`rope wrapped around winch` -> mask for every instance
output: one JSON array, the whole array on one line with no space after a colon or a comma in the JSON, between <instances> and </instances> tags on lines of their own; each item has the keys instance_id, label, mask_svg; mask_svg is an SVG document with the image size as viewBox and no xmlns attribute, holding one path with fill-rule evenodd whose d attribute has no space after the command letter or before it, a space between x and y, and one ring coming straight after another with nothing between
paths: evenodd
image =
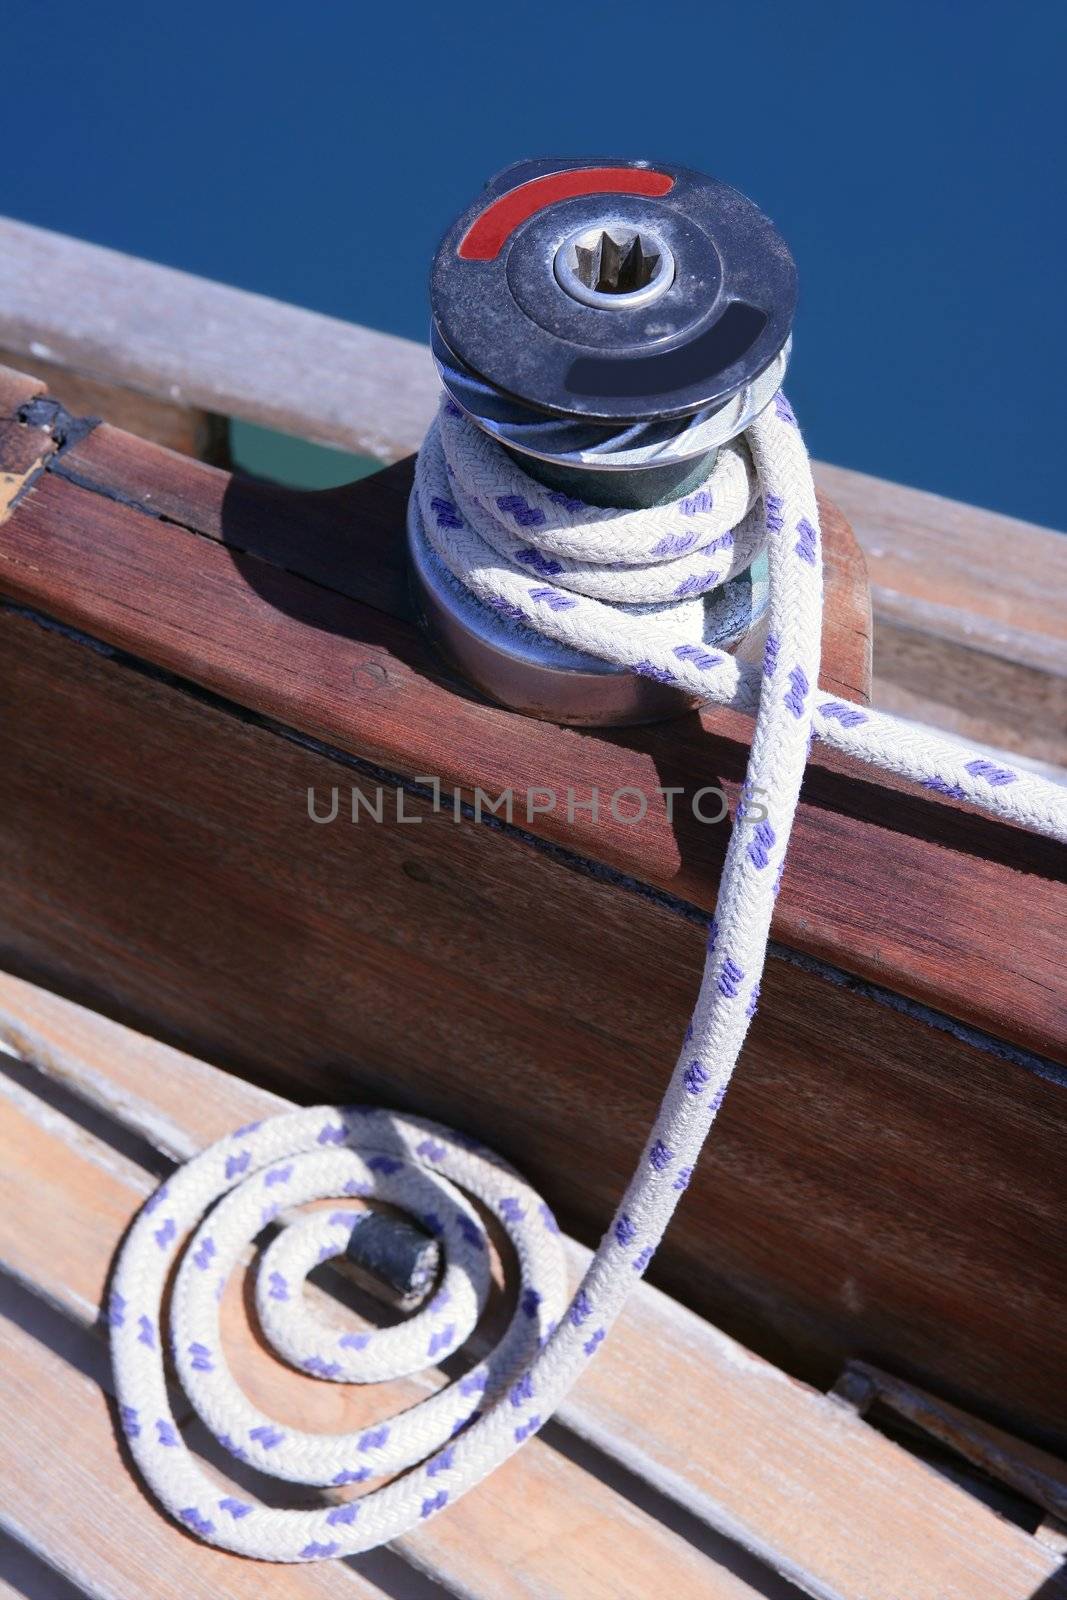
<instances>
[{"instance_id":1,"label":"rope wrapped around winch","mask_svg":"<svg viewBox=\"0 0 1067 1600\"><path fill-rule=\"evenodd\" d=\"M848 754L1056 839L1067 839L1067 790L964 744L819 691L822 597L818 511L808 458L791 409L780 393L742 436L720 451L707 482L678 502L640 511L601 509L538 484L447 400L420 451L414 491L431 547L457 580L498 614L568 645L756 716L747 773L725 860L700 991L681 1053L628 1187L581 1284L569 1298L561 1243L551 1211L505 1162L455 1133L417 1118L362 1107L304 1109L237 1131L182 1167L152 1196L131 1229L116 1269L110 1307L112 1356L123 1427L143 1476L170 1513L203 1539L250 1556L294 1562L361 1552L396 1538L479 1482L545 1423L601 1344L663 1235L719 1108L758 1000L770 923L812 735ZM286 1207L329 1196L340 1203L283 1228L264 1253L257 1276L257 1310L265 1336L288 1362L326 1380L361 1383L406 1375L456 1352L478 1322L489 1285L488 1239L468 1194L495 1215L515 1246L520 1272L516 1308L500 1344L453 1383L399 1415L350 1435L311 1435L272 1420L247 1401L228 1370L219 1335L219 1299L252 1239ZM349 1196L398 1206L441 1242L442 1277L416 1315L389 1330L335 1329L302 1304L303 1279L317 1263L344 1252L356 1220ZM181 1438L171 1407L164 1370L161 1304L176 1257L191 1229L174 1286L170 1342L179 1377L196 1411L232 1456L288 1481L338 1487L403 1471L386 1485L317 1509L283 1511L221 1488ZM703 643L704 597L766 550L769 565L769 619L762 670ZM746 799L759 795L760 821L745 821Z\"/></svg>"}]
</instances>

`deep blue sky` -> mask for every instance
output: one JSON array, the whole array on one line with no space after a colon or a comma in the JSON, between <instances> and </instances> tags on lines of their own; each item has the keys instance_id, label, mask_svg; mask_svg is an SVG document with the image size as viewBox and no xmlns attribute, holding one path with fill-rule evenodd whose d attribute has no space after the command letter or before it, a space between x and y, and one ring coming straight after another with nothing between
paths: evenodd
<instances>
[{"instance_id":1,"label":"deep blue sky","mask_svg":"<svg viewBox=\"0 0 1067 1600\"><path fill-rule=\"evenodd\" d=\"M527 154L613 153L672 158L712 172L749 193L779 224L800 263L802 303L790 390L814 452L829 459L1062 528L1064 302L1062 3L833 4L830 0L607 3L286 4L39 3L8 7L3 23L5 139L0 212L401 334L425 336L427 264L440 231L492 171Z\"/></svg>"}]
</instances>

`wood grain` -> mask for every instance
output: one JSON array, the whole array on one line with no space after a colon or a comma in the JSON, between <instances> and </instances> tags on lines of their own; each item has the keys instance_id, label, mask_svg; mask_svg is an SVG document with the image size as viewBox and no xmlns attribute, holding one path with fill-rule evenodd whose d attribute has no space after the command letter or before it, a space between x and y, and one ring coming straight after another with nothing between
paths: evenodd
<instances>
[{"instance_id":1,"label":"wood grain","mask_svg":"<svg viewBox=\"0 0 1067 1600\"><path fill-rule=\"evenodd\" d=\"M174 398L389 462L415 451L437 404L439 385L426 348L9 220L0 220L0 341L21 359L44 360L172 402ZM1032 701L1033 680L1010 669L1026 665L1062 678L1067 670L1062 617L1064 546L1056 534L1008 517L825 463L814 463L817 485L852 521L870 566L879 632L888 635L880 658L875 704L1061 768L1067 765L1067 737L1059 725L1052 733ZM926 693L916 684L921 660L933 656ZM993 702L980 710L978 685L989 674ZM1006 676L1015 692L995 693ZM943 612L931 624L930 601Z\"/></svg>"},{"instance_id":2,"label":"wood grain","mask_svg":"<svg viewBox=\"0 0 1067 1600\"><path fill-rule=\"evenodd\" d=\"M860 1421L850 1410L796 1383L646 1285L639 1285L614 1334L558 1415L565 1426L609 1453L817 1594L881 1600L1027 1596L1057 1565L1048 1552ZM169 1156L184 1158L237 1123L278 1111L285 1103L217 1070L17 980L0 977L0 1037L26 1061ZM45 1201L39 1233L62 1242L65 1211L113 1185L112 1153L94 1154L71 1124L47 1129L48 1112L21 1107L20 1132L13 1142L12 1218L35 1166L56 1171L66 1192ZM280 1368L246 1338L232 1297L225 1307L233 1360L245 1386L272 1415L299 1414L307 1426L341 1428L366 1419L366 1400L347 1388L316 1383ZM39 1259L40 1286L55 1299L67 1297L73 1314L102 1287L109 1237L107 1224L76 1249ZM526 1497L532 1537L519 1549L503 1534L494 1541L504 1569L543 1559L543 1527L556 1501L535 1507ZM583 1596L597 1580L587 1547L588 1521L576 1515L562 1537L572 1593L580 1571ZM524 1486L500 1480L499 1528L513 1527L505 1496ZM479 1523L459 1530L459 1546L473 1549L481 1534ZM583 1269L588 1252L568 1241L573 1277ZM4 1254L22 1249L9 1229L3 1237ZM484 1513L489 1484L468 1503ZM134 1173L122 1176L138 1196L146 1186ZM72 1150L40 1148L41 1138L58 1139ZM506 1593L495 1570L488 1593ZM559 1458L542 1452L550 1477ZM659 1593L650 1571L643 1593Z\"/></svg>"},{"instance_id":3,"label":"wood grain","mask_svg":"<svg viewBox=\"0 0 1067 1600\"><path fill-rule=\"evenodd\" d=\"M751 1587L540 1440L536 1440L442 1517L423 1525L391 1546L450 1593L488 1600L532 1600L547 1593L579 1593L593 1600L644 1600L660 1581L686 1600L755 1600ZM2 1114L0 1259L4 1266L84 1327L96 1324L116 1246L151 1185L102 1147L87 1154L94 1141L49 1110L40 1119L8 1088ZM0 1469L19 1459L28 1485L51 1489L26 1508L38 1524L47 1505L85 1497L78 1477L91 1474L107 1483L107 1522L112 1540L111 1505L140 1501L140 1529L124 1536L143 1564L159 1559L168 1544L192 1543L155 1511L129 1473L116 1442L99 1439L106 1408L97 1392L71 1395L73 1374L57 1377L47 1354L30 1349L4 1379L8 1401L21 1390L35 1396L31 1408L10 1409L0 1435ZM224 1348L252 1399L281 1421L296 1421L315 1432L357 1429L425 1396L426 1386L410 1381L376 1387L324 1384L288 1368L263 1350L247 1320L242 1283L235 1280L223 1311ZM194 1546L227 1594L244 1593L240 1580L264 1582L257 1565ZM43 1457L83 1422L92 1436L91 1448L63 1454L60 1471L46 1469ZM37 1385L74 1401L74 1415L65 1422L52 1407L36 1412ZM44 1260L15 1221L31 1204L48 1250ZM346 1496L285 1486L282 1503L319 1503ZM67 1549L80 1530L52 1523L46 1530L47 1548ZM298 1569L293 1595L320 1591L299 1586L300 1575L315 1571L323 1583L337 1566ZM185 1565L173 1551L167 1567L176 1588ZM1009 1568L1031 1552L1020 1542L1007 1552ZM226 1472L222 1492L232 1491L233 1479Z\"/></svg>"},{"instance_id":4,"label":"wood grain","mask_svg":"<svg viewBox=\"0 0 1067 1600\"><path fill-rule=\"evenodd\" d=\"M749 723L717 708L658 727L601 733L535 723L479 701L452 679L418 630L387 610L401 580L396 558L406 479L400 467L316 501L327 521L307 520L312 582L286 569L302 496L279 502L228 478L218 516L229 544L180 526L177 479L191 483L189 523L207 520L197 503L208 469L171 457L156 516L143 510L145 483L131 476L129 505L116 489L81 480L95 436L62 455L8 522L0 549L0 591L251 709L404 775L432 774L470 794L477 785L491 795L548 786L560 803L529 821L530 830L549 842L711 910L725 843L724 829L697 823L685 798L671 809L662 791L674 787L690 798L710 783L735 796L744 771ZM775 924L775 935L796 948L1032 1049L1056 1056L1064 1051L1058 928L1064 919L1063 853L1054 845L821 751L809 766ZM567 811L567 797L609 796L627 786L643 792L649 808L640 823L603 805L597 818ZM1027 931L1026 945L1004 937L1001 908L1008 905ZM370 569L371 606L347 596ZM860 661L840 669L842 678L862 676L866 639L861 639ZM124 451L160 453L131 440Z\"/></svg>"},{"instance_id":5,"label":"wood grain","mask_svg":"<svg viewBox=\"0 0 1067 1600\"><path fill-rule=\"evenodd\" d=\"M399 459L415 450L436 407L439 382L427 347L143 261L9 219L0 219L0 345L27 358L54 362L80 374L218 414L234 416L385 461Z\"/></svg>"},{"instance_id":6,"label":"wood grain","mask_svg":"<svg viewBox=\"0 0 1067 1600\"><path fill-rule=\"evenodd\" d=\"M113 427L99 427L73 445L57 468L64 479L178 523L221 543L407 620L413 618L402 529L413 467L410 460L379 476L371 495L359 482L334 490L306 492L228 474L184 460ZM871 671L871 616L865 562L847 524L830 501L820 502L824 561L823 665L820 680L828 691L868 703Z\"/></svg>"},{"instance_id":7,"label":"wood grain","mask_svg":"<svg viewBox=\"0 0 1067 1600\"><path fill-rule=\"evenodd\" d=\"M0 368L0 524L4 523L36 474L42 470L45 461L55 448L55 443L48 430L39 426L28 425L20 414L23 408L44 392L44 385L38 380Z\"/></svg>"},{"instance_id":8,"label":"wood grain","mask_svg":"<svg viewBox=\"0 0 1067 1600\"><path fill-rule=\"evenodd\" d=\"M9 614L0 624L0 681L13 697L7 726L20 758L8 774L0 830L0 923L7 964L239 1072L316 1099L357 1098L412 1107L482 1136L524 1168L585 1241L596 1240L639 1150L699 980L704 930L672 906L499 829L455 821L410 795L404 809L422 822L316 826L307 819L307 789L371 782L321 755ZM1009 1427L1054 1442L1067 1436L1058 1378L1067 1344L1059 1271L1064 1245L1060 1155L1065 1102L1063 1086L777 953L766 968L762 1005L717 1129L654 1268L659 1282L780 1363L829 1385L849 1357L861 1354Z\"/></svg>"},{"instance_id":9,"label":"wood grain","mask_svg":"<svg viewBox=\"0 0 1067 1600\"><path fill-rule=\"evenodd\" d=\"M5 1421L0 1426L0 1471L4 1484L3 1522L8 1532L95 1600L185 1600L261 1600L264 1590L263 1569L255 1563L239 1561L190 1538L148 1504L131 1472L119 1442L110 1403L99 1382L102 1359L91 1376L31 1335L10 1314L10 1299L0 1316L5 1357L0 1366L0 1397ZM349 1564L270 1568L270 1592L280 1600L352 1595L357 1600L381 1600L382 1588L361 1578Z\"/></svg>"},{"instance_id":10,"label":"wood grain","mask_svg":"<svg viewBox=\"0 0 1067 1600\"><path fill-rule=\"evenodd\" d=\"M227 419L107 381L85 377L56 363L35 357L31 365L42 387L75 417L95 416L131 433L179 452L221 465L229 464ZM9 369L18 366L18 354L0 349L0 364Z\"/></svg>"},{"instance_id":11,"label":"wood grain","mask_svg":"<svg viewBox=\"0 0 1067 1600\"><path fill-rule=\"evenodd\" d=\"M820 465L816 481L846 512L864 549L870 567L876 632L874 701L883 708L1009 751L1017 751L1061 771L1067 764L1067 539L1030 524L844 469Z\"/></svg>"}]
</instances>

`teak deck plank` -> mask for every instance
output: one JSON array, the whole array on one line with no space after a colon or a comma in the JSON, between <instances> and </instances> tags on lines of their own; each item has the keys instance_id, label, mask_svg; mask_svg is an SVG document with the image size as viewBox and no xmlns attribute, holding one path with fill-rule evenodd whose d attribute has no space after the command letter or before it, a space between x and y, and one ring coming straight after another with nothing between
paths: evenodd
<instances>
[{"instance_id":1,"label":"teak deck plank","mask_svg":"<svg viewBox=\"0 0 1067 1600\"><path fill-rule=\"evenodd\" d=\"M676 908L494 828L461 823L406 795L421 825L312 826L305 793L355 777L336 760L11 613L0 617L0 683L13 695L8 731L20 759L9 768L0 828L1 912L7 965L239 1072L315 1099L364 1099L417 1109L483 1138L518 1163L587 1243L597 1238L639 1151L699 981L704 929ZM1052 1077L772 949L759 1011L716 1130L653 1269L656 1281L766 1355L825 1386L859 1353L972 1410L1055 1446L1067 1433L1060 1378L1067 1341L1059 1268L1065 1241L1061 1183L1063 1088Z\"/></svg>"},{"instance_id":2,"label":"teak deck plank","mask_svg":"<svg viewBox=\"0 0 1067 1600\"><path fill-rule=\"evenodd\" d=\"M845 1407L789 1379L650 1287L639 1284L611 1339L558 1414L561 1422L825 1600L1027 1600L1059 1567L1052 1554L871 1429ZM182 1159L240 1122L282 1109L285 1101L18 980L0 976L0 1039L27 1062L173 1159ZM152 1183L145 1174L45 1107L35 1112L24 1091L8 1092L3 1120L9 1149L0 1170L8 1202L0 1211L4 1263L78 1320L85 1321L101 1298L109 1256L124 1221ZM573 1469L537 1441L497 1476L416 1538L448 1534L453 1573L485 1542L485 1527L513 1528L513 1504L524 1504L522 1550L501 1530L478 1592L502 1597L513 1564L549 1583L547 1547L559 1545L571 1588L580 1573L582 1596L622 1592L598 1586L619 1556L617 1522L598 1527ZM234 1365L268 1413L284 1416L295 1405L309 1427L341 1428L366 1419L367 1400L346 1387L318 1384L253 1353L246 1330L230 1315ZM632 1566L628 1545L626 1563L637 1595L660 1592L665 1568ZM16 1224L31 1190L38 1223L30 1244ZM644 1523L630 1520L643 1560L661 1556ZM568 1532L558 1511L561 1482L566 1484L573 1518ZM575 1279L589 1253L568 1242ZM429 1548L422 1542L409 1553L423 1566ZM307 1411L315 1390L327 1393L318 1411ZM64 1223L75 1211L85 1219L72 1234Z\"/></svg>"},{"instance_id":3,"label":"teak deck plank","mask_svg":"<svg viewBox=\"0 0 1067 1600\"><path fill-rule=\"evenodd\" d=\"M531 832L710 910L722 855L724 831L692 822L683 805L672 823L656 786L719 783L734 794L745 767L744 723L716 709L660 727L606 734L533 723L460 693L415 627L260 558L186 531L198 521L197 493L210 469L173 457L170 465L192 487L184 518L172 496L163 521L117 499L115 484L97 493L51 471L40 477L7 525L0 550L0 585L10 597L322 740L408 775L430 773L466 789L574 788L579 798L632 785L653 799L639 826L615 819L537 815ZM1063 923L1062 854L1055 846L820 752L809 769L774 931L784 942L1029 1048L1057 1057L1063 1051L1063 1016L1055 995L1060 963L1056 928ZM351 572L375 544L397 539L403 484L394 470L350 487L334 526L340 540L362 519L372 536L352 544ZM1003 908L1009 904L1027 932L1025 947L1003 936ZM83 444L61 457L61 471L73 472L92 452ZM234 507L249 495L238 479L224 490ZM158 452L158 448L130 440L130 452ZM395 574L385 578L384 592L396 593Z\"/></svg>"},{"instance_id":4,"label":"teak deck plank","mask_svg":"<svg viewBox=\"0 0 1067 1600\"><path fill-rule=\"evenodd\" d=\"M388 1600L389 1591L361 1576L352 1562L262 1568L260 1563L243 1561L194 1540L154 1509L130 1470L103 1383L105 1353L88 1352L85 1371L21 1326L0 1303L4 1356L0 1368L0 1474L3 1485L2 1523L9 1533L93 1600L262 1600L265 1590L276 1600L347 1600Z\"/></svg>"},{"instance_id":5,"label":"teak deck plank","mask_svg":"<svg viewBox=\"0 0 1067 1600\"><path fill-rule=\"evenodd\" d=\"M754 1600L752 1589L639 1508L618 1498L609 1487L538 1439L456 1507L456 1516L434 1519L391 1546L453 1594L496 1600L524 1600L550 1592L564 1594L575 1579L591 1600L644 1600L658 1581L686 1600ZM46 1112L41 1124L3 1085L0 1255L4 1268L84 1326L96 1324L116 1246L150 1184L133 1180L102 1144L95 1158L85 1152L86 1136L64 1137L63 1118ZM358 1386L324 1385L250 1350L255 1339L240 1311L240 1283L232 1288L225 1324L227 1350L235 1371L251 1371L250 1393L272 1415L329 1431L358 1428L393 1404L409 1404L424 1392L416 1383L383 1386L384 1392ZM60 1504L72 1487L54 1467L57 1439L68 1437L62 1422L50 1414L38 1436L35 1401L39 1379L22 1367L4 1378L33 1399L10 1405L2 1432L10 1460L22 1454L26 1476L43 1474L42 1456L51 1451L53 1492ZM96 1443L76 1460L79 1472L96 1476L107 1461L128 1477L113 1439L109 1448ZM152 1546L163 1520L144 1497L139 1512ZM264 1583L262 1570L231 1558L228 1567ZM29 1239L17 1220L33 1209L35 1234ZM288 1503L300 1503L301 1489L285 1486ZM47 1535L62 1549L66 1538L52 1526Z\"/></svg>"},{"instance_id":6,"label":"teak deck plank","mask_svg":"<svg viewBox=\"0 0 1067 1600\"><path fill-rule=\"evenodd\" d=\"M841 468L820 465L818 483L844 509L864 549L870 567L875 624L875 705L1010 752L1018 750L1042 764L1052 764L1052 775L1067 779L1067 626L1062 598L1067 591L1067 539L1030 524Z\"/></svg>"}]
</instances>

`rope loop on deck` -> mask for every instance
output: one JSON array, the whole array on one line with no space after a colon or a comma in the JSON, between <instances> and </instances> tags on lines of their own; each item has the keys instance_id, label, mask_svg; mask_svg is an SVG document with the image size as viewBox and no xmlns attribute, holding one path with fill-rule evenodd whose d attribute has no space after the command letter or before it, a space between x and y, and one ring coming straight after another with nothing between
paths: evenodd
<instances>
[{"instance_id":1,"label":"rope loop on deck","mask_svg":"<svg viewBox=\"0 0 1067 1600\"><path fill-rule=\"evenodd\" d=\"M329 1107L293 1112L235 1132L180 1169L153 1195L132 1227L116 1268L110 1310L113 1362L122 1423L138 1466L163 1505L193 1534L246 1555L289 1562L355 1554L396 1538L457 1500L538 1431L596 1352L650 1259L681 1197L722 1100L756 1006L772 913L812 736L864 761L1052 837L1067 839L1067 791L986 753L819 690L821 559L818 512L808 459L793 413L781 393L740 440L721 450L707 484L674 504L641 511L604 510L540 486L446 400L419 454L415 488L425 536L454 577L499 614L568 645L755 715L751 754L727 852L693 1019L635 1171L583 1280L569 1300L561 1241L550 1210L501 1159L436 1124L379 1110ZM508 1232L520 1264L517 1306L500 1344L452 1383L405 1412L350 1435L310 1435L265 1416L245 1397L228 1370L219 1335L219 1298L254 1237L286 1207L326 1197L339 1203L283 1229L260 1262L256 1304L264 1333L288 1361L328 1381L361 1382L409 1372L453 1354L478 1321L488 1288L488 1243L467 1195L482 1203ZM398 1206L440 1240L445 1266L431 1296L413 1319L381 1333L333 1328L300 1309L302 1278L319 1261L343 1252L355 1222L348 1197ZM186 1445L173 1414L164 1372L161 1306L181 1245L191 1231L174 1286L170 1341L177 1373L198 1414L238 1461L287 1480L333 1488L337 1501L313 1509L277 1510L248 1493L223 1490ZM762 669L747 667L703 640L704 598L764 550L769 563L769 624ZM394 1472L403 1475L355 1497L347 1486Z\"/></svg>"},{"instance_id":2,"label":"rope loop on deck","mask_svg":"<svg viewBox=\"0 0 1067 1600\"><path fill-rule=\"evenodd\" d=\"M462 1437L487 1411L496 1450L535 1430L521 1381L567 1305L566 1270L560 1234L551 1212L514 1170L496 1156L433 1122L367 1107L324 1107L296 1111L238 1129L183 1166L149 1199L132 1228L116 1272L108 1308L122 1424L134 1458L166 1508L195 1535L247 1555L282 1561L309 1560L373 1548L453 1499ZM444 1361L468 1339L485 1307L490 1281L490 1243L470 1196L481 1203L506 1232L518 1261L519 1289L516 1308L499 1343L455 1380L397 1416L347 1434L317 1435L269 1417L245 1396L229 1370L220 1334L220 1303L229 1277L245 1258L253 1239L296 1206L327 1199L337 1202L283 1225L259 1261L255 1287L258 1321L266 1339L284 1359L310 1375L334 1382L369 1383L404 1377ZM382 1330L336 1325L316 1317L303 1299L304 1280L315 1267L342 1254L364 1215L353 1202L377 1201L401 1210L439 1243L443 1264L437 1283L413 1317ZM427 1467L369 1495L312 1510L272 1510L243 1492L225 1492L186 1445L174 1415L165 1377L160 1304L177 1261L170 1317L170 1350L182 1389L203 1422L238 1462L280 1479L341 1490L427 1461Z\"/></svg>"}]
</instances>

